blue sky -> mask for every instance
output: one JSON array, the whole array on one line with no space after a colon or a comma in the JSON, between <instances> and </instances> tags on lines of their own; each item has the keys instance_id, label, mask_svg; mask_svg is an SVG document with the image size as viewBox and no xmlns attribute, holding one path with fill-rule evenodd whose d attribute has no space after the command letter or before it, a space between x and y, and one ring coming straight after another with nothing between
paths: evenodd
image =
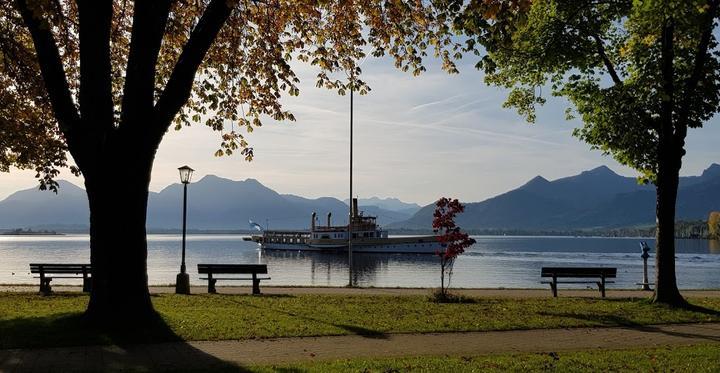
<instances>
[{"instance_id":1,"label":"blue sky","mask_svg":"<svg viewBox=\"0 0 720 373\"><path fill-rule=\"evenodd\" d=\"M530 126L512 110L500 108L507 92L500 89L486 86L470 58L461 62L459 75L448 75L431 62L426 73L418 77L396 70L388 59L368 59L363 66L364 78L372 88L371 94L355 98L355 194L361 197L395 197L426 205L441 196L457 197L464 201L479 201L517 187L538 174L550 179L571 175L604 164L621 174L631 176L636 174L571 136L572 129L579 123L564 121L565 102L553 98L540 110L536 124ZM156 191L178 181L177 167L187 164L196 169L195 181L208 173L236 180L252 178L281 193L289 193L310 197L332 196L343 199L348 197L349 97L315 87L315 69L298 64L297 72L302 80L300 96L283 99L286 106L298 118L296 123L268 123L247 136L255 151L255 161L248 163L240 157L213 157L219 141L217 133L201 125L167 133L156 158L151 189ZM712 162L720 163L720 127L716 118L703 129L690 131L687 143L688 152L682 172L685 176L698 174ZM8 174L0 174L0 199L17 190L35 186L34 173L15 170ZM79 186L83 181L65 172L63 176Z\"/></svg>"}]
</instances>

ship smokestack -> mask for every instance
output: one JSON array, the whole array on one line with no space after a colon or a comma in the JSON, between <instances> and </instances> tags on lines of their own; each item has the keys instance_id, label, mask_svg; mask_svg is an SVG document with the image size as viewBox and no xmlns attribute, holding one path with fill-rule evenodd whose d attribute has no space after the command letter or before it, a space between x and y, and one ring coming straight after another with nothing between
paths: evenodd
<instances>
[{"instance_id":1,"label":"ship smokestack","mask_svg":"<svg viewBox=\"0 0 720 373\"><path fill-rule=\"evenodd\" d=\"M331 225L331 219L332 213L330 212L328 212L327 217L327 226L330 227Z\"/></svg>"},{"instance_id":2,"label":"ship smokestack","mask_svg":"<svg viewBox=\"0 0 720 373\"><path fill-rule=\"evenodd\" d=\"M353 198L352 203L352 217L357 217L358 215L358 202L357 198Z\"/></svg>"},{"instance_id":3,"label":"ship smokestack","mask_svg":"<svg viewBox=\"0 0 720 373\"><path fill-rule=\"evenodd\" d=\"M313 212L311 218L311 231L314 231L315 229L316 216L317 216L316 212Z\"/></svg>"}]
</instances>

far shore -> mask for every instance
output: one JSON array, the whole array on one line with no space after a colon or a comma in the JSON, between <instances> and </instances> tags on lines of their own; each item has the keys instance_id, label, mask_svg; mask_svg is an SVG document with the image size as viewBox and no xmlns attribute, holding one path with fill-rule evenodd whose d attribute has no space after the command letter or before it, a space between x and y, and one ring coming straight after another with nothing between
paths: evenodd
<instances>
[{"instance_id":1,"label":"far shore","mask_svg":"<svg viewBox=\"0 0 720 373\"><path fill-rule=\"evenodd\" d=\"M546 237L551 238L555 237L572 238L607 238L652 240L656 237L646 231L628 233L627 231L619 232L584 231L489 231L468 230L467 232L472 236L499 237ZM89 230L83 229L61 230L56 232L42 233L14 233L10 230L4 229L0 229L0 236L54 236L77 235L89 235ZM187 235L231 235L248 236L257 235L263 233L256 230L224 230L220 229L216 230L207 230L191 229L187 231ZM433 230L397 230L389 229L389 235L395 236L433 235ZM147 232L148 235L178 235L183 233L178 229L154 229L150 228ZM675 238L681 240L688 239L715 240L711 238L702 236L685 236L679 235Z\"/></svg>"}]
</instances>

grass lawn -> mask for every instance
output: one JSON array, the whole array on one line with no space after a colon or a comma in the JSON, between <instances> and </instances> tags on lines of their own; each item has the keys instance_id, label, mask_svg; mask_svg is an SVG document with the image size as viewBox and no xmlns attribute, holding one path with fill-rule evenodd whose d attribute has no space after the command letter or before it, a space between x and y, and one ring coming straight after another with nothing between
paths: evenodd
<instances>
[{"instance_id":1,"label":"grass lawn","mask_svg":"<svg viewBox=\"0 0 720 373\"><path fill-rule=\"evenodd\" d=\"M81 294L61 294L50 296L22 293L0 293L0 348L82 345L93 344L151 342L178 340L217 340L301 336L340 335L349 334L378 335L386 333L470 331L629 325L720 321L720 298L689 299L692 304L706 308L704 312L676 309L649 304L645 299L542 298L538 299L475 299L473 303L438 304L428 301L428 296L275 295L252 296L248 295L154 295L153 302L165 323L156 327L130 331L101 332L86 325L81 316L89 297Z\"/></svg>"},{"instance_id":2,"label":"grass lawn","mask_svg":"<svg viewBox=\"0 0 720 373\"><path fill-rule=\"evenodd\" d=\"M629 350L577 352L570 352L547 354L512 354L481 356L433 357L414 357L371 359L355 359L330 362L319 362L289 365L251 367L247 370L262 372L377 372L489 372L497 371L542 372L548 371L575 372L581 371L614 372L720 372L720 348L716 345L701 345L699 346Z\"/></svg>"}]
</instances>

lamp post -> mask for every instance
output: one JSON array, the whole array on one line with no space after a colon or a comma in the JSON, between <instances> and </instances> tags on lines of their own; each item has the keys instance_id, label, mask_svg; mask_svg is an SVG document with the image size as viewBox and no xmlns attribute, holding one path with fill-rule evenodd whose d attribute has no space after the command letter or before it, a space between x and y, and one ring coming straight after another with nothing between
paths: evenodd
<instances>
[{"instance_id":1,"label":"lamp post","mask_svg":"<svg viewBox=\"0 0 720 373\"><path fill-rule=\"evenodd\" d=\"M190 182L194 170L186 165L178 169L180 174L180 179L183 185L183 215L182 238L182 256L180 272L177 276L176 283L176 294L190 294L189 276L186 271L185 257L186 237L187 199L187 186Z\"/></svg>"}]
</instances>

